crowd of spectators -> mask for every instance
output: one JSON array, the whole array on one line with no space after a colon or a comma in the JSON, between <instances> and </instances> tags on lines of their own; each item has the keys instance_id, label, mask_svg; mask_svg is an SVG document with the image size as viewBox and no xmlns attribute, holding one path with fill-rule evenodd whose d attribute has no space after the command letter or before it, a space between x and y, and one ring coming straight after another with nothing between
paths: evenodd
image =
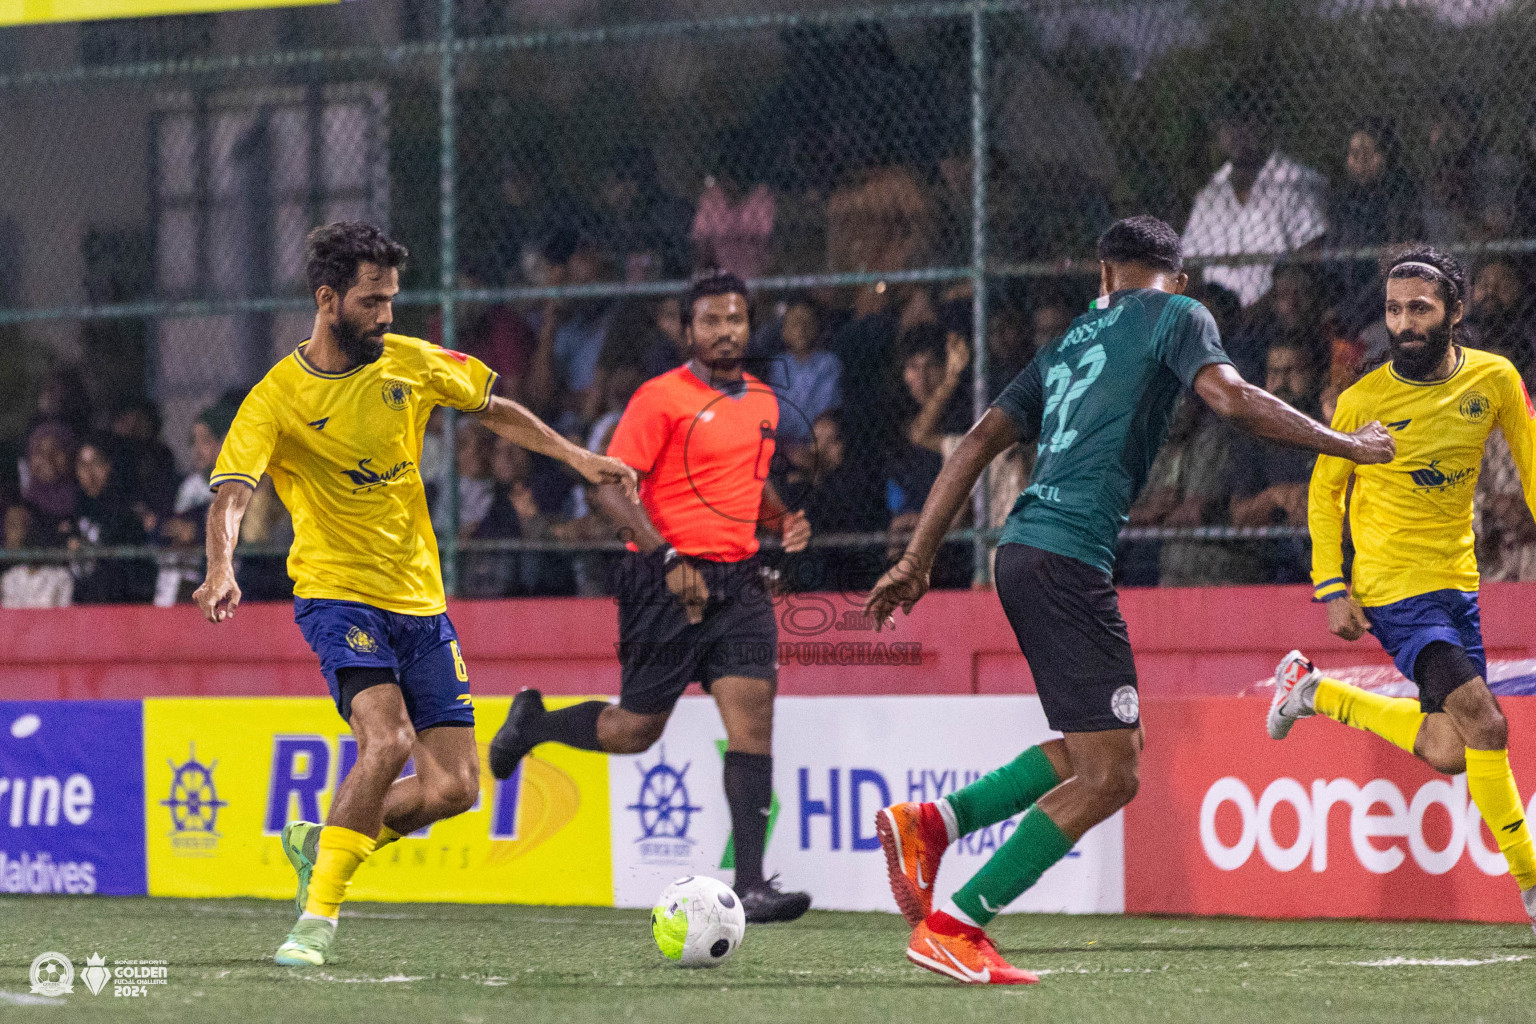
<instances>
[{"instance_id":1,"label":"crowd of spectators","mask_svg":"<svg viewBox=\"0 0 1536 1024\"><path fill-rule=\"evenodd\" d=\"M1463 137L1428 174L1412 169L1389 123L1361 120L1339 158L1345 174L1333 182L1274 147L1240 102L1219 109L1213 133L1223 161L1189 203L1183 229L1187 256L1215 258L1194 274L1190 292L1213 312L1238 372L1300 410L1327 419L1340 392L1386 352L1381 286L1373 259L1315 255L1422 238L1476 242L1536 226L1536 190L1487 188L1474 144ZM604 169L593 201L583 203L509 164L499 187L494 239L466 261L465 286L566 285L675 279L709 265L754 278L779 272L816 249L821 270L882 273L965 260L955 225L970 218L971 154L962 146L930 162L852 162L833 183L792 193L755 176L732 143L691 199L669 192L648 147L626 146ZM747 369L778 394L782 411L772 478L791 505L804 508L816 534L898 534L912 527L942 463L974 417L970 285L878 284L759 295ZM80 400L87 391L77 373L61 371L41 390L28 432L0 456L5 547L64 549L55 562L0 565L5 607L119 601L183 602L198 581L208 476L241 396L224 394L198 417L179 469L152 404L139 401L99 415ZM455 344L500 371L500 393L528 405L577 442L602 451L635 388L684 362L679 300L664 296L461 305ZM1182 406L1130 521L1133 527L1305 527L1310 457L1236 435L1192 396ZM470 419L460 419L456 441L458 539L596 542L613 534L562 466L499 440ZM1050 153L993 153L988 170L994 243L1023 259L1084 247L1112 215L1098 172L1062 171L1078 184L1069 203L1036 194ZM1180 539L1122 544L1120 582L1132 585L1304 582L1309 567L1305 540ZM990 285L985 398L991 399L1089 304L1098 282L1081 273L1003 279ZM472 543L459 562L461 594L477 597L605 593L613 556L536 550L487 550ZM1473 344L1507 355L1526 376L1536 372L1536 288L1528 261L1499 255L1475 265L1469 317ZM1478 491L1480 553L1489 579L1536 579L1536 524L1525 507L1507 447L1494 438ZM895 548L875 538L859 549L817 549L784 563L795 586L851 589L866 586ZM1034 451L1024 445L999 457L989 477L991 522L997 528L1026 481ZM449 528L445 423L432 419L420 465L440 533ZM242 542L283 547L292 530L268 481L245 519ZM288 595L281 558L244 557L241 582L248 599ZM967 586L973 572L967 544L946 547L934 571L937 586ZM154 557L124 560L92 556L98 546L146 546Z\"/></svg>"}]
</instances>

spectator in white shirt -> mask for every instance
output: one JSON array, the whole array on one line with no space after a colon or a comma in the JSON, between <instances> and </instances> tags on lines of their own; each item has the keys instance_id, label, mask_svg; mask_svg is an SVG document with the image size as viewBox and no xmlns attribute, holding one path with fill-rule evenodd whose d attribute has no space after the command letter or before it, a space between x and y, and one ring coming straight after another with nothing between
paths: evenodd
<instances>
[{"instance_id":1,"label":"spectator in white shirt","mask_svg":"<svg viewBox=\"0 0 1536 1024\"><path fill-rule=\"evenodd\" d=\"M1281 255L1296 251L1322 236L1328 228L1325 210L1326 178L1267 147L1254 124L1252 110L1243 110L1241 101L1227 100L1217 125L1218 145L1228 158L1197 196L1182 237L1186 257ZM1274 280L1272 263L1249 263L1241 265L1210 265L1204 269L1204 280L1235 291L1244 307L1250 306L1268 292Z\"/></svg>"}]
</instances>

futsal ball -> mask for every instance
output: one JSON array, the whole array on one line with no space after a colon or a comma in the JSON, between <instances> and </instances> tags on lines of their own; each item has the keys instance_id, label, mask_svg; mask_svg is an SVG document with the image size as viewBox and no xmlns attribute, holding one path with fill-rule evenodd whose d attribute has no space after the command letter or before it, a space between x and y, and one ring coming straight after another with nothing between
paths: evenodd
<instances>
[{"instance_id":1,"label":"futsal ball","mask_svg":"<svg viewBox=\"0 0 1536 1024\"><path fill-rule=\"evenodd\" d=\"M674 882L661 893L652 913L652 932L657 945L664 956L684 967L713 967L727 960L741 944L746 923L740 900L731 888L713 877L689 875Z\"/></svg>"}]
</instances>

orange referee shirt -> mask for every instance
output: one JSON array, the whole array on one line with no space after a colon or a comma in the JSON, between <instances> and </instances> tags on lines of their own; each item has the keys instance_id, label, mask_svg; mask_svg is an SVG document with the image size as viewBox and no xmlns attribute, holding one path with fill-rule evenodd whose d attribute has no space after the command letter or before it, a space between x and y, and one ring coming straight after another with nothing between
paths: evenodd
<instances>
[{"instance_id":1,"label":"orange referee shirt","mask_svg":"<svg viewBox=\"0 0 1536 1024\"><path fill-rule=\"evenodd\" d=\"M726 562L743 560L758 551L757 526L763 491L774 450L779 407L772 389L750 374L743 374L744 388L733 393L718 390L696 376L687 364L644 383L630 400L616 428L607 453L641 472L640 500L660 534L681 553Z\"/></svg>"}]
</instances>

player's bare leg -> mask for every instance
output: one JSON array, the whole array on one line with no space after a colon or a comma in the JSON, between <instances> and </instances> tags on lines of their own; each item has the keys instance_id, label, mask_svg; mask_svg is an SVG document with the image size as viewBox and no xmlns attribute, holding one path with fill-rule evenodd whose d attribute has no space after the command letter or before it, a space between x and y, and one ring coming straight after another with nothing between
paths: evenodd
<instances>
[{"instance_id":1,"label":"player's bare leg","mask_svg":"<svg viewBox=\"0 0 1536 1024\"><path fill-rule=\"evenodd\" d=\"M318 966L326 962L334 936L340 907L354 873L372 852L382 823L386 797L409 756L416 738L398 685L379 683L357 691L351 701L349 722L358 744L358 760L338 789L319 840L304 912L274 958L281 964Z\"/></svg>"},{"instance_id":2,"label":"player's bare leg","mask_svg":"<svg viewBox=\"0 0 1536 1024\"><path fill-rule=\"evenodd\" d=\"M728 676L715 680L710 687L728 737L724 768L724 788L731 813L736 889L749 922L792 921L803 915L810 906L810 898L806 893L781 892L772 881L764 878L762 863L772 798L772 732L776 686L772 681L744 676Z\"/></svg>"},{"instance_id":3,"label":"player's bare leg","mask_svg":"<svg viewBox=\"0 0 1536 1024\"><path fill-rule=\"evenodd\" d=\"M475 744L473 728L461 726L440 726L426 729L417 734L412 754L416 774L394 782L388 790L383 811L383 824L376 846L380 846L436 822L465 812L473 806L479 793L479 759Z\"/></svg>"},{"instance_id":4,"label":"player's bare leg","mask_svg":"<svg viewBox=\"0 0 1536 1024\"><path fill-rule=\"evenodd\" d=\"M1144 742L1144 730L1139 725L1133 729L1121 729L1087 733L1066 733L1064 743L1069 763L1077 768L1071 777L1042 797L1036 804L1073 843L1095 825L1107 819L1133 799L1139 787L1139 754Z\"/></svg>"}]
</instances>

